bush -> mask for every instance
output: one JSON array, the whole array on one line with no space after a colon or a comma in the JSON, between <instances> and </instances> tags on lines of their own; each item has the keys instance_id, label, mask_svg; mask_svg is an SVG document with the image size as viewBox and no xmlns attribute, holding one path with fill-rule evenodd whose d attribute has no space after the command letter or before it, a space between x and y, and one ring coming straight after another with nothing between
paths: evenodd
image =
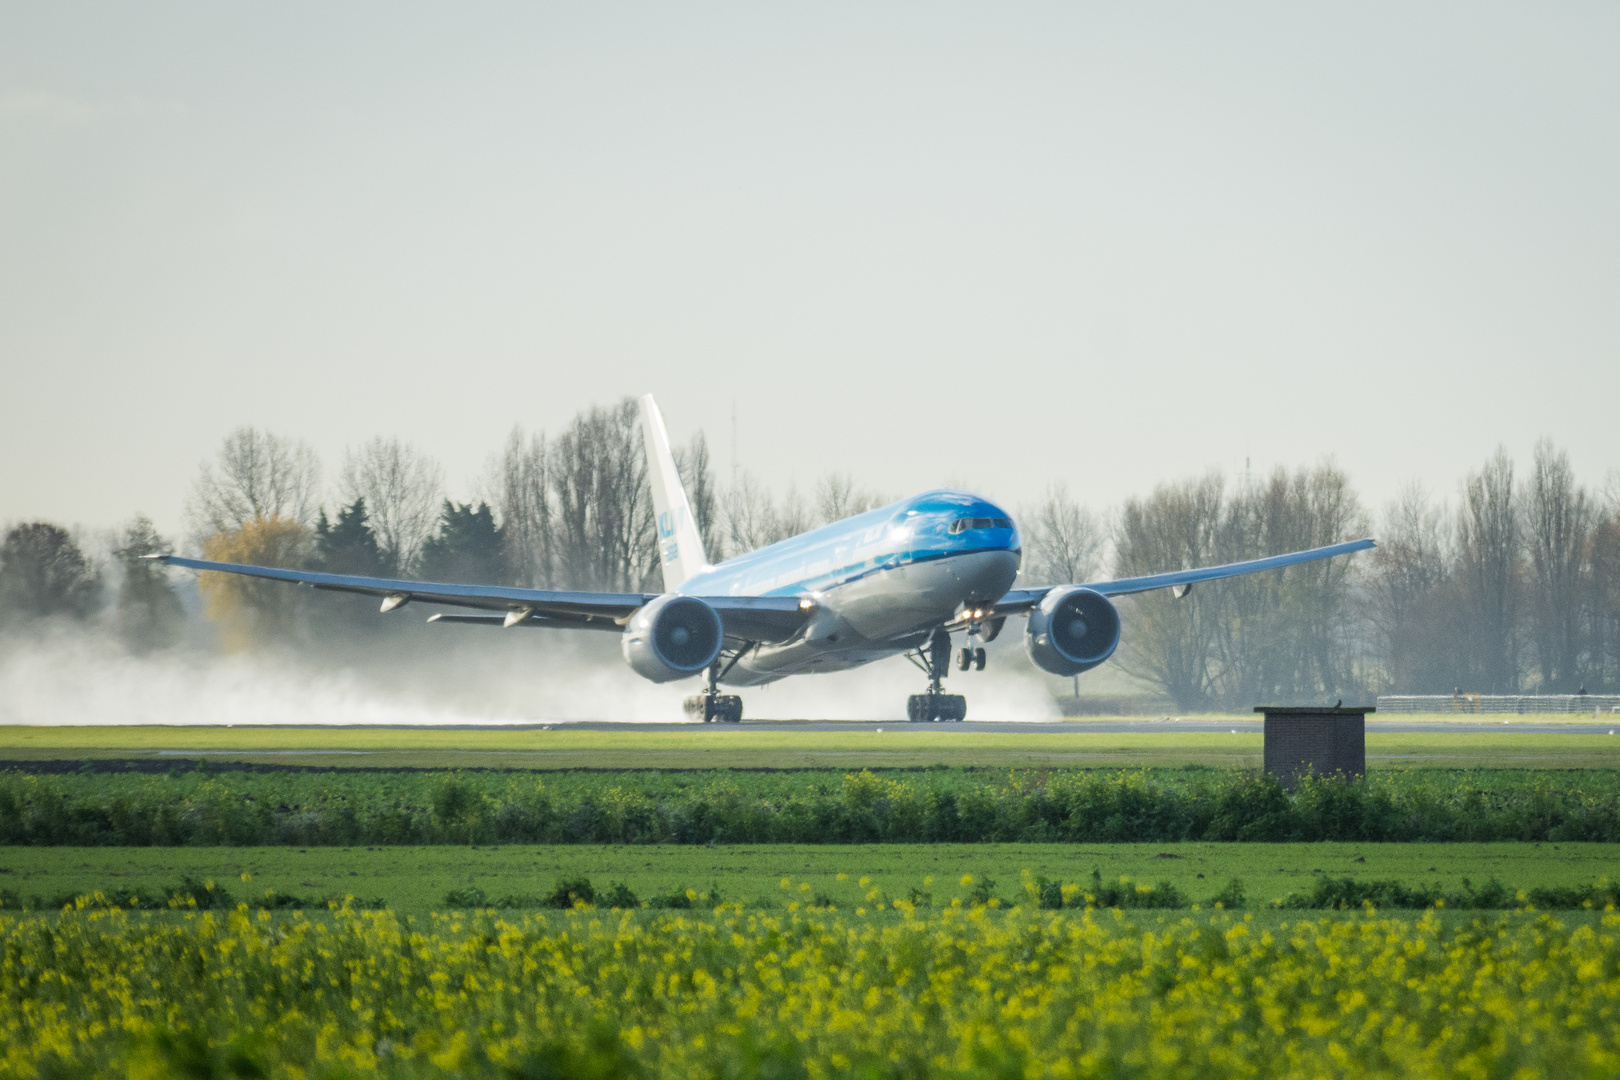
<instances>
[{"instance_id":1,"label":"bush","mask_svg":"<svg viewBox=\"0 0 1620 1080\"><path fill-rule=\"evenodd\" d=\"M476 842L575 843L1094 842L1208 840L1263 841L1579 840L1620 842L1620 775L1610 773L1419 771L1382 773L1366 780L1307 779L1290 792L1268 776L1201 770L1083 770L982 772L955 769L883 773L730 773L505 774L490 772L382 773L213 772L32 774L14 770L0 773L0 845L146 846L443 844Z\"/></svg>"},{"instance_id":2,"label":"bush","mask_svg":"<svg viewBox=\"0 0 1620 1080\"><path fill-rule=\"evenodd\" d=\"M596 902L596 892L588 878L581 876L576 878L559 881L550 893L542 899L541 905L550 908L568 910L578 906L590 906Z\"/></svg>"}]
</instances>

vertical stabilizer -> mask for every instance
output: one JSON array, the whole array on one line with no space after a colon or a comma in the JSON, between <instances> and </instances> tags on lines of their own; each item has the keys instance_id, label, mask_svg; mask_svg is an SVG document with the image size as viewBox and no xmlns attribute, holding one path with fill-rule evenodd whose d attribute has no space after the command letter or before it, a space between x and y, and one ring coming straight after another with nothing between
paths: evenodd
<instances>
[{"instance_id":1,"label":"vertical stabilizer","mask_svg":"<svg viewBox=\"0 0 1620 1080\"><path fill-rule=\"evenodd\" d=\"M663 420L651 394L640 397L642 426L648 462L648 472L656 518L657 539L665 589L674 592L687 580L708 567L700 535L674 461Z\"/></svg>"}]
</instances>

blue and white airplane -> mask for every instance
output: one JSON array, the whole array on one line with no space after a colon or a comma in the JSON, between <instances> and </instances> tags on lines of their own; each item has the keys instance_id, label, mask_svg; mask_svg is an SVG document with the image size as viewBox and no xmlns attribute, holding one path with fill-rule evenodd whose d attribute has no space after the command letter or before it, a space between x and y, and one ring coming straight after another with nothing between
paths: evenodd
<instances>
[{"instance_id":1,"label":"blue and white airplane","mask_svg":"<svg viewBox=\"0 0 1620 1080\"><path fill-rule=\"evenodd\" d=\"M738 722L742 715L741 697L719 692L719 685L755 686L796 674L843 670L903 654L927 674L928 688L908 700L908 719L918 722L965 719L965 697L943 692L955 632L966 636L957 667L984 669L984 643L995 639L1010 616L1027 616L1025 646L1035 665L1052 674L1073 676L1104 663L1118 647L1122 622L1110 597L1164 588L1183 596L1195 584L1373 548L1374 540L1364 539L1239 563L1110 581L1012 588L1020 565L1020 537L1008 512L976 494L946 489L929 491L713 565L709 564L653 397L639 399L665 592L608 594L373 578L208 561L169 555L150 556L170 565L253 576L381 597L382 613L416 602L475 610L478 614L434 614L428 622L596 630L620 633L624 658L636 673L658 683L706 675L706 690L685 702L694 720Z\"/></svg>"}]
</instances>

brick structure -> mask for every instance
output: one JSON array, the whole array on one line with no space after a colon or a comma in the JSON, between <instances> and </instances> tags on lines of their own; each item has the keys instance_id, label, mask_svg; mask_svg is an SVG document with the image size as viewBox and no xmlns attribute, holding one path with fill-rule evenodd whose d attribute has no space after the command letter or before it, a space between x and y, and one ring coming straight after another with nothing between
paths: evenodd
<instances>
[{"instance_id":1,"label":"brick structure","mask_svg":"<svg viewBox=\"0 0 1620 1080\"><path fill-rule=\"evenodd\" d=\"M1365 715L1377 711L1372 707L1344 707L1340 704L1332 706L1296 707L1257 706L1254 711L1264 714L1264 770L1290 788L1306 773L1359 777L1365 775Z\"/></svg>"}]
</instances>

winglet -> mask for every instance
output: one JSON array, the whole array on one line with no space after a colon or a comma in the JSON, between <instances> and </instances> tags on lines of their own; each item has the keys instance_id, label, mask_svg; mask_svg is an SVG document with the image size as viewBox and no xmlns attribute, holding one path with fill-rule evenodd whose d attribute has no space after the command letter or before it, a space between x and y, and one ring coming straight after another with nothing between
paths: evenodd
<instances>
[{"instance_id":1,"label":"winglet","mask_svg":"<svg viewBox=\"0 0 1620 1080\"><path fill-rule=\"evenodd\" d=\"M671 452L665 425L651 394L640 397L642 425L648 461L648 471L656 518L657 539L665 589L673 592L690 578L708 568L706 554Z\"/></svg>"}]
</instances>

